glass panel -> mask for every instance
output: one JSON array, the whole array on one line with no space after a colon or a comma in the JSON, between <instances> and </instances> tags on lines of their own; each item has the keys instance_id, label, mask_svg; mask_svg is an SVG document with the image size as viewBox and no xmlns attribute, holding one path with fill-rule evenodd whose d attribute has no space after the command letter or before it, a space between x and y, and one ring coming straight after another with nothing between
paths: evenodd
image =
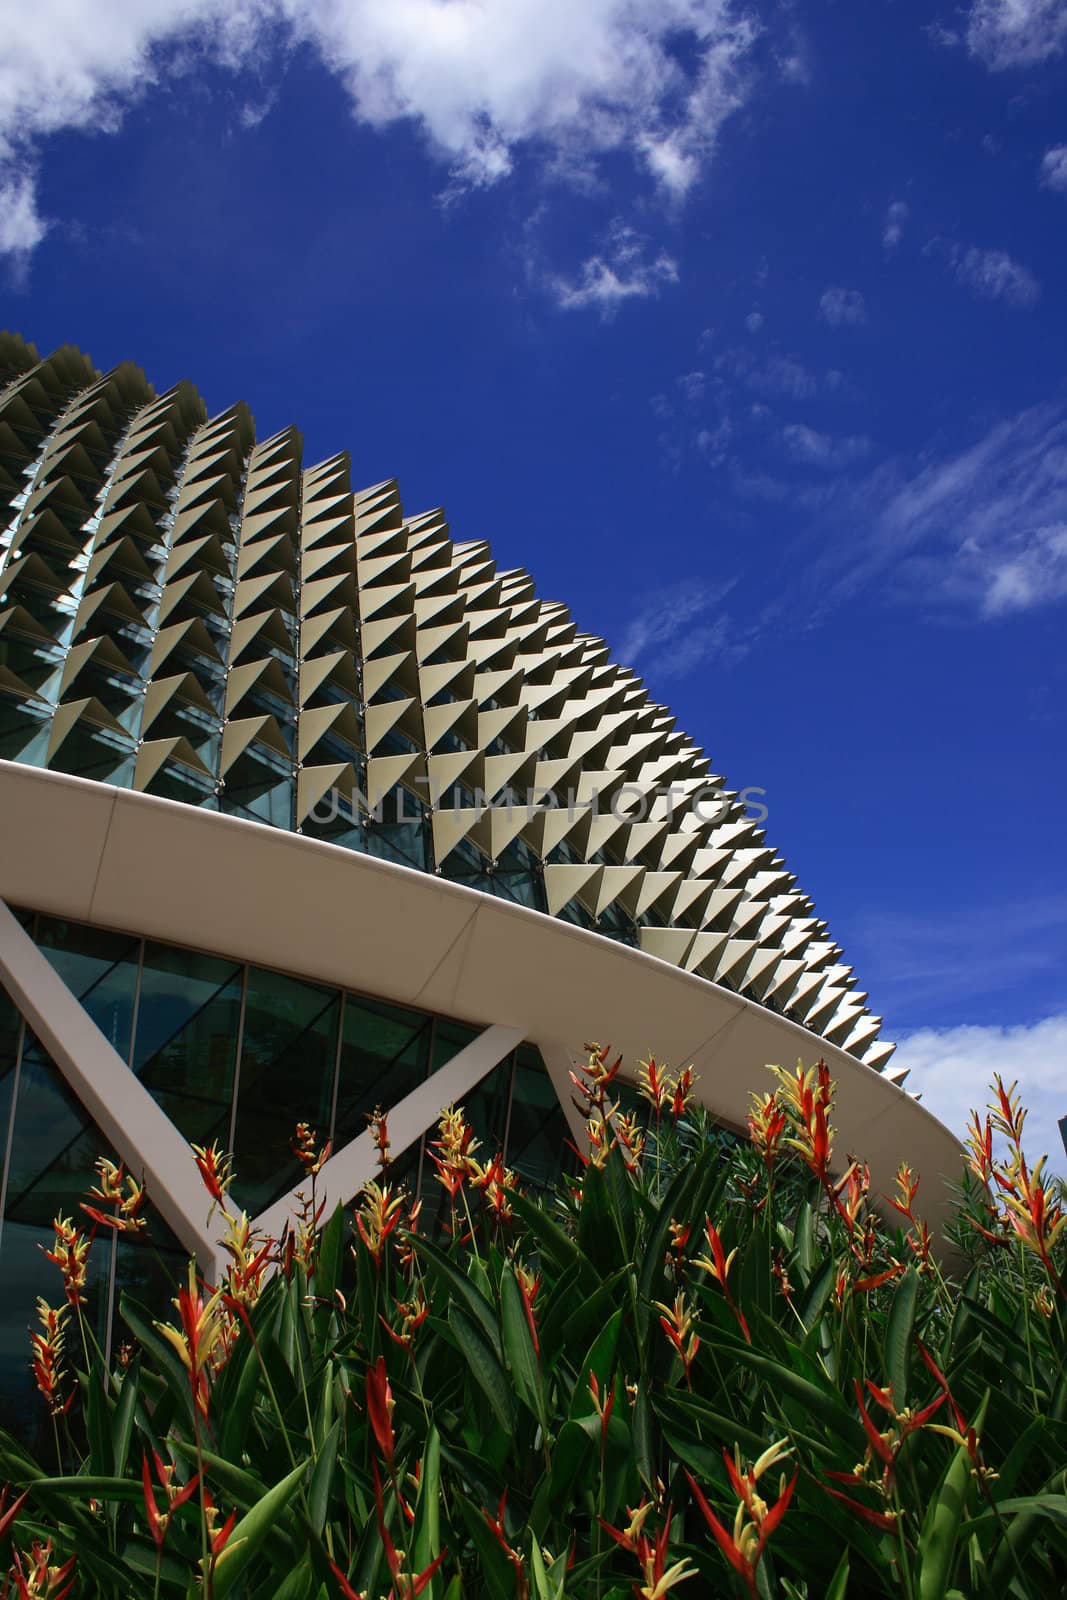
<instances>
[{"instance_id":1,"label":"glass panel","mask_svg":"<svg viewBox=\"0 0 1067 1600\"><path fill-rule=\"evenodd\" d=\"M180 1285L185 1281L189 1254L149 1201L142 1211L148 1227L138 1235L124 1235L117 1238L111 1348L113 1361L123 1343L135 1345L134 1339L120 1314L121 1296L125 1293L149 1308L160 1320L176 1321L176 1311L171 1303Z\"/></svg>"},{"instance_id":2,"label":"glass panel","mask_svg":"<svg viewBox=\"0 0 1067 1600\"><path fill-rule=\"evenodd\" d=\"M53 1307L65 1303L59 1271L38 1246L54 1247L53 1217L60 1213L75 1221L82 1218L78 1202L95 1180L94 1165L97 1155L112 1155L105 1140L93 1125L38 1042L27 1032L18 1086L8 1191L0 1243L0 1274L4 1295L4 1314L0 1319L0 1423L33 1444L51 1438L51 1426L44 1401L35 1391L29 1367L29 1330L36 1325L36 1301L41 1296ZM90 1253L87 1277L85 1322L102 1344L106 1325L106 1288L111 1257L105 1240ZM67 1371L84 1362L76 1323L72 1317L67 1330Z\"/></svg>"},{"instance_id":3,"label":"glass panel","mask_svg":"<svg viewBox=\"0 0 1067 1600\"><path fill-rule=\"evenodd\" d=\"M340 993L269 971L249 968L238 1094L238 1110L234 1144L235 1198L254 1215L294 1185L303 1171L290 1149L297 1121L309 1122L324 1143L329 1128L340 1001Z\"/></svg>"},{"instance_id":4,"label":"glass panel","mask_svg":"<svg viewBox=\"0 0 1067 1600\"><path fill-rule=\"evenodd\" d=\"M128 1060L140 943L139 939L43 916L38 919L37 943L59 975L75 995L119 1055Z\"/></svg>"},{"instance_id":5,"label":"glass panel","mask_svg":"<svg viewBox=\"0 0 1067 1600\"><path fill-rule=\"evenodd\" d=\"M340 1063L334 1145L338 1150L365 1130L367 1117L378 1104L385 1110L409 1093L427 1074L430 1043L430 1019L421 1013L348 995L346 999Z\"/></svg>"},{"instance_id":6,"label":"glass panel","mask_svg":"<svg viewBox=\"0 0 1067 1600\"><path fill-rule=\"evenodd\" d=\"M516 1171L522 1183L538 1189L552 1188L564 1170L573 1170L574 1159L566 1145L569 1134L566 1119L555 1090L537 1050L530 1045L522 1045L517 1053L507 1151L507 1164Z\"/></svg>"},{"instance_id":7,"label":"glass panel","mask_svg":"<svg viewBox=\"0 0 1067 1600\"><path fill-rule=\"evenodd\" d=\"M145 945L133 1065L146 1087L187 1139L206 1146L216 1138L224 1148L229 1140L236 1044L240 1015L243 969L240 964L186 950L171 948L148 941Z\"/></svg>"}]
</instances>

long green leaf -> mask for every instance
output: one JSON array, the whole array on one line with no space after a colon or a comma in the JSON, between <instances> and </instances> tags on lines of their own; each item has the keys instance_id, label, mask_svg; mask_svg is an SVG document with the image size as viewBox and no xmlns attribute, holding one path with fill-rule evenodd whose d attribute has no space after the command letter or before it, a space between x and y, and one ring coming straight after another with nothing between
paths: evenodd
<instances>
[{"instance_id":1,"label":"long green leaf","mask_svg":"<svg viewBox=\"0 0 1067 1600\"><path fill-rule=\"evenodd\" d=\"M500 1335L495 1308L472 1282L455 1266L451 1260L429 1240L413 1234L410 1242L435 1275L439 1276L475 1320L483 1335L498 1356L501 1354Z\"/></svg>"},{"instance_id":2,"label":"long green leaf","mask_svg":"<svg viewBox=\"0 0 1067 1600\"><path fill-rule=\"evenodd\" d=\"M262 1497L236 1524L215 1568L213 1586L214 1600L223 1600L257 1557L261 1547L299 1487L307 1469L302 1462ZM295 1544L292 1553L294 1566L301 1552Z\"/></svg>"},{"instance_id":3,"label":"long green leaf","mask_svg":"<svg viewBox=\"0 0 1067 1600\"><path fill-rule=\"evenodd\" d=\"M966 1446L961 1446L954 1454L947 1467L938 1491L930 1505L919 1538L919 1600L944 1600L957 1551L958 1536L966 1502L966 1493L970 1478L971 1459Z\"/></svg>"},{"instance_id":4,"label":"long green leaf","mask_svg":"<svg viewBox=\"0 0 1067 1600\"><path fill-rule=\"evenodd\" d=\"M504 1351L518 1393L546 1432L548 1426L543 1385L539 1362L517 1277L511 1263L506 1263L502 1272L500 1284L501 1315Z\"/></svg>"},{"instance_id":5,"label":"long green leaf","mask_svg":"<svg viewBox=\"0 0 1067 1600\"><path fill-rule=\"evenodd\" d=\"M889 1316L885 1336L886 1374L892 1391L894 1404L899 1413L906 1408L912 1340L920 1278L913 1265L910 1265L898 1284Z\"/></svg>"},{"instance_id":6,"label":"long green leaf","mask_svg":"<svg viewBox=\"0 0 1067 1600\"><path fill-rule=\"evenodd\" d=\"M486 1396L500 1424L510 1435L514 1430L515 1420L510 1387L500 1359L473 1319L457 1304L449 1306L448 1324L476 1382Z\"/></svg>"}]
</instances>

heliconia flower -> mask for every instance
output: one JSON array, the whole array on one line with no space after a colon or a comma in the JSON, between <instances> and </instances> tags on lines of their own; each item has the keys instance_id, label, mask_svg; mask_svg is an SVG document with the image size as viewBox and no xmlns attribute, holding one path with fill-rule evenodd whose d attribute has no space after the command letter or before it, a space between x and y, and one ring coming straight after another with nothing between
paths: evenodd
<instances>
[{"instance_id":1,"label":"heliconia flower","mask_svg":"<svg viewBox=\"0 0 1067 1600\"><path fill-rule=\"evenodd\" d=\"M448 1193L453 1205L466 1180L476 1170L471 1159L481 1143L475 1138L473 1128L466 1122L463 1109L449 1106L442 1111L438 1124L438 1139L432 1142L429 1149L430 1158L437 1169L436 1176Z\"/></svg>"},{"instance_id":2,"label":"heliconia flower","mask_svg":"<svg viewBox=\"0 0 1067 1600\"><path fill-rule=\"evenodd\" d=\"M393 1469L395 1453L395 1439L392 1421L394 1402L384 1357L379 1356L375 1366L368 1368L366 1378L366 1394L368 1415L374 1435L390 1473Z\"/></svg>"},{"instance_id":3,"label":"heliconia flower","mask_svg":"<svg viewBox=\"0 0 1067 1600\"><path fill-rule=\"evenodd\" d=\"M640 1062L638 1066L638 1093L649 1103L656 1115L657 1123L670 1102L671 1094L671 1081L665 1068L657 1063L654 1056L650 1055L647 1061Z\"/></svg>"},{"instance_id":4,"label":"heliconia flower","mask_svg":"<svg viewBox=\"0 0 1067 1600\"><path fill-rule=\"evenodd\" d=\"M74 1398L73 1390L66 1400L62 1400L61 1389L65 1376L62 1366L64 1339L64 1323L69 1313L69 1307L51 1308L43 1298L37 1300L38 1317L43 1331L31 1333L31 1367L37 1388L47 1402L51 1415L57 1417L69 1410Z\"/></svg>"},{"instance_id":5,"label":"heliconia flower","mask_svg":"<svg viewBox=\"0 0 1067 1600\"><path fill-rule=\"evenodd\" d=\"M624 1115L620 1113L615 1116L614 1122L618 1146L623 1154L624 1163L628 1171L636 1171L644 1153L645 1139L644 1133L635 1115Z\"/></svg>"},{"instance_id":6,"label":"heliconia flower","mask_svg":"<svg viewBox=\"0 0 1067 1600\"><path fill-rule=\"evenodd\" d=\"M390 1142L388 1134L388 1123L386 1114L382 1112L380 1106L376 1106L366 1119L377 1151L377 1163L380 1171L384 1176L390 1164Z\"/></svg>"},{"instance_id":7,"label":"heliconia flower","mask_svg":"<svg viewBox=\"0 0 1067 1600\"><path fill-rule=\"evenodd\" d=\"M578 1092L580 1099L574 1102L586 1120L595 1112L604 1118L607 1091L620 1069L623 1057L619 1055L609 1066L610 1045L586 1044L587 1060L579 1066L579 1075L571 1071L570 1077Z\"/></svg>"},{"instance_id":8,"label":"heliconia flower","mask_svg":"<svg viewBox=\"0 0 1067 1600\"><path fill-rule=\"evenodd\" d=\"M540 1344L534 1307L542 1281L541 1275L533 1273L520 1264L516 1263L516 1276L535 1353L540 1356Z\"/></svg>"},{"instance_id":9,"label":"heliconia flower","mask_svg":"<svg viewBox=\"0 0 1067 1600\"><path fill-rule=\"evenodd\" d=\"M224 1206L227 1192L233 1180L232 1159L218 1148L217 1142L213 1142L209 1149L195 1144L191 1146L197 1167L204 1185L214 1204Z\"/></svg>"},{"instance_id":10,"label":"heliconia flower","mask_svg":"<svg viewBox=\"0 0 1067 1600\"><path fill-rule=\"evenodd\" d=\"M674 1125L687 1113L694 1099L693 1088L695 1077L692 1065L685 1068L674 1081L671 1092L670 1114Z\"/></svg>"},{"instance_id":11,"label":"heliconia flower","mask_svg":"<svg viewBox=\"0 0 1067 1600\"><path fill-rule=\"evenodd\" d=\"M826 1062L821 1060L807 1071L799 1062L795 1074L790 1074L780 1067L774 1066L770 1069L779 1080L781 1101L792 1125L792 1133L784 1142L798 1150L805 1163L824 1185L829 1182L829 1166L833 1140L828 1118L835 1088Z\"/></svg>"},{"instance_id":12,"label":"heliconia flower","mask_svg":"<svg viewBox=\"0 0 1067 1600\"><path fill-rule=\"evenodd\" d=\"M724 1450L723 1455L728 1475L738 1500L732 1532L728 1531L711 1508L692 1475L686 1474L700 1510L720 1549L731 1566L742 1579L754 1600L757 1594L756 1571L767 1542L780 1523L789 1506L799 1474L798 1468L789 1483L782 1476L778 1500L770 1508L755 1487L763 1474L780 1461L790 1448L788 1441L783 1440L771 1445L746 1473L741 1470L736 1450L734 1459Z\"/></svg>"},{"instance_id":13,"label":"heliconia flower","mask_svg":"<svg viewBox=\"0 0 1067 1600\"><path fill-rule=\"evenodd\" d=\"M381 1186L372 1180L364 1186L355 1220L360 1237L379 1268L388 1239L400 1224L403 1209L403 1196L394 1192L388 1184Z\"/></svg>"},{"instance_id":14,"label":"heliconia flower","mask_svg":"<svg viewBox=\"0 0 1067 1600\"><path fill-rule=\"evenodd\" d=\"M215 1570L222 1564L220 1558L226 1549L237 1518L236 1509L232 1510L222 1525L217 1528L218 1510L209 1491L205 1485L203 1496L204 1517L207 1525L210 1553L214 1559L212 1565Z\"/></svg>"},{"instance_id":15,"label":"heliconia flower","mask_svg":"<svg viewBox=\"0 0 1067 1600\"><path fill-rule=\"evenodd\" d=\"M11 1486L6 1484L0 1492L0 1541L6 1536L17 1516L29 1493L28 1489L24 1491L14 1499L9 1507L7 1503Z\"/></svg>"},{"instance_id":16,"label":"heliconia flower","mask_svg":"<svg viewBox=\"0 0 1067 1600\"><path fill-rule=\"evenodd\" d=\"M869 1507L836 1489L826 1486L827 1492L846 1506L852 1513L876 1528L880 1531L891 1534L896 1531L897 1513L890 1510L882 1511Z\"/></svg>"},{"instance_id":17,"label":"heliconia flower","mask_svg":"<svg viewBox=\"0 0 1067 1600\"><path fill-rule=\"evenodd\" d=\"M691 1234L691 1225L672 1219L669 1225L671 1241L667 1257L669 1263L672 1258L676 1267L680 1272L684 1263L686 1250Z\"/></svg>"},{"instance_id":18,"label":"heliconia flower","mask_svg":"<svg viewBox=\"0 0 1067 1600\"><path fill-rule=\"evenodd\" d=\"M642 1600L661 1600L674 1587L696 1573L685 1559L666 1567L672 1514L667 1515L666 1522L653 1542L644 1532L644 1525L652 1508L652 1503L643 1501L637 1509L627 1508L630 1521L626 1529L620 1530L613 1527L602 1518L598 1518L600 1525L621 1548L636 1556L644 1581L643 1585L634 1585L634 1593Z\"/></svg>"},{"instance_id":19,"label":"heliconia flower","mask_svg":"<svg viewBox=\"0 0 1067 1600\"><path fill-rule=\"evenodd\" d=\"M597 1518L601 1526L621 1547L631 1553L638 1553L638 1542L642 1536L644 1524L653 1508L654 1502L643 1499L638 1508L626 1507L630 1522L625 1530L616 1529L601 1518Z\"/></svg>"},{"instance_id":20,"label":"heliconia flower","mask_svg":"<svg viewBox=\"0 0 1067 1600\"><path fill-rule=\"evenodd\" d=\"M227 1273L224 1297L227 1303L236 1302L243 1306L253 1305L259 1297L274 1245L272 1240L254 1232L246 1212L238 1214L228 1213L226 1219L226 1234L223 1243L231 1263Z\"/></svg>"},{"instance_id":21,"label":"heliconia flower","mask_svg":"<svg viewBox=\"0 0 1067 1600\"><path fill-rule=\"evenodd\" d=\"M853 1286L853 1294L868 1293L901 1275L904 1270L903 1262L895 1261L888 1268L874 1274L857 1279Z\"/></svg>"},{"instance_id":22,"label":"heliconia flower","mask_svg":"<svg viewBox=\"0 0 1067 1600\"><path fill-rule=\"evenodd\" d=\"M684 1294L679 1290L672 1307L656 1301L656 1309L661 1310L660 1324L669 1341L674 1348L682 1364L687 1385L691 1386L691 1370L700 1346L700 1341L693 1329L693 1317L686 1304Z\"/></svg>"},{"instance_id":23,"label":"heliconia flower","mask_svg":"<svg viewBox=\"0 0 1067 1600\"><path fill-rule=\"evenodd\" d=\"M332 1148L332 1142L328 1140L321 1148L317 1147L315 1130L305 1122L297 1122L294 1138L291 1148L297 1159L304 1168L307 1175L313 1177L317 1176L328 1159Z\"/></svg>"},{"instance_id":24,"label":"heliconia flower","mask_svg":"<svg viewBox=\"0 0 1067 1600\"><path fill-rule=\"evenodd\" d=\"M62 1567L50 1564L53 1546L50 1538L45 1542L34 1540L29 1557L15 1550L11 1572L15 1582L18 1600L64 1600L74 1587L76 1558L72 1556Z\"/></svg>"},{"instance_id":25,"label":"heliconia flower","mask_svg":"<svg viewBox=\"0 0 1067 1600\"><path fill-rule=\"evenodd\" d=\"M496 1518L492 1517L488 1511L482 1508L482 1513L497 1542L513 1567L515 1574L517 1595L524 1600L529 1591L524 1568L524 1558L521 1552L512 1547L507 1537L505 1523L507 1488L501 1495Z\"/></svg>"},{"instance_id":26,"label":"heliconia flower","mask_svg":"<svg viewBox=\"0 0 1067 1600\"><path fill-rule=\"evenodd\" d=\"M194 1474L183 1486L174 1482L175 1466L164 1462L154 1448L152 1454L157 1477L166 1498L166 1510L161 1513L157 1505L151 1475L148 1455L143 1453L142 1480L145 1509L150 1533L158 1551L162 1551L172 1514L195 1493L199 1480L199 1473Z\"/></svg>"},{"instance_id":27,"label":"heliconia flower","mask_svg":"<svg viewBox=\"0 0 1067 1600\"><path fill-rule=\"evenodd\" d=\"M995 1176L1004 1209L1004 1217L1024 1246L1039 1257L1053 1281L1059 1286L1060 1280L1051 1258L1052 1252L1067 1227L1067 1216L1053 1190L1044 1184L1042 1175L1048 1158L1042 1155L1031 1174L1021 1150L1017 1148L1010 1168L1005 1171L997 1170Z\"/></svg>"},{"instance_id":28,"label":"heliconia flower","mask_svg":"<svg viewBox=\"0 0 1067 1600\"><path fill-rule=\"evenodd\" d=\"M145 1186L126 1174L123 1165L117 1166L106 1157L98 1157L95 1166L98 1177L98 1184L88 1191L88 1199L113 1208L110 1212L103 1211L97 1206L81 1201L81 1209L97 1224L122 1233L138 1233L146 1227L146 1221L140 1214L146 1199Z\"/></svg>"},{"instance_id":29,"label":"heliconia flower","mask_svg":"<svg viewBox=\"0 0 1067 1600\"><path fill-rule=\"evenodd\" d=\"M63 1279L64 1289L70 1306L76 1308L84 1303L84 1291L86 1284L88 1259L91 1242L70 1220L58 1215L53 1221L55 1244L53 1250L45 1251L40 1247L47 1258L59 1267Z\"/></svg>"},{"instance_id":30,"label":"heliconia flower","mask_svg":"<svg viewBox=\"0 0 1067 1600\"><path fill-rule=\"evenodd\" d=\"M995 1074L993 1085L996 1100L990 1103L989 1109L992 1114L992 1127L1002 1134L1017 1148L1021 1145L1022 1132L1027 1114L1026 1109L1022 1107L1017 1090L1017 1081L1013 1081L1007 1090L999 1074Z\"/></svg>"},{"instance_id":31,"label":"heliconia flower","mask_svg":"<svg viewBox=\"0 0 1067 1600\"><path fill-rule=\"evenodd\" d=\"M734 1299L729 1288L728 1279L730 1268L736 1255L736 1248L726 1255L719 1232L709 1218L705 1218L705 1231L711 1251L711 1258L702 1256L695 1259L695 1263L709 1273L720 1285L728 1304L740 1326L747 1343L752 1342L746 1318Z\"/></svg>"},{"instance_id":32,"label":"heliconia flower","mask_svg":"<svg viewBox=\"0 0 1067 1600\"><path fill-rule=\"evenodd\" d=\"M205 1300L196 1276L195 1264L190 1261L188 1285L180 1289L175 1305L179 1313L180 1330L169 1324L155 1322L155 1327L175 1350L187 1371L195 1406L201 1417L206 1421L209 1413L209 1374L213 1369L213 1359L225 1335L226 1329L222 1314L222 1293L217 1290Z\"/></svg>"},{"instance_id":33,"label":"heliconia flower","mask_svg":"<svg viewBox=\"0 0 1067 1600\"><path fill-rule=\"evenodd\" d=\"M737 1253L736 1248L726 1255L719 1232L709 1218L706 1218L705 1229L712 1255L712 1260L704 1256L696 1258L695 1264L700 1266L705 1270L725 1289L730 1268Z\"/></svg>"},{"instance_id":34,"label":"heliconia flower","mask_svg":"<svg viewBox=\"0 0 1067 1600\"><path fill-rule=\"evenodd\" d=\"M366 1591L356 1591L351 1585L339 1566L333 1560L328 1558L330 1567L338 1583L343 1600L367 1600Z\"/></svg>"},{"instance_id":35,"label":"heliconia flower","mask_svg":"<svg viewBox=\"0 0 1067 1600\"><path fill-rule=\"evenodd\" d=\"M969 1154L968 1166L988 1190L994 1169L993 1150L993 1131L991 1118L987 1113L983 1124L977 1111L972 1111L965 1146Z\"/></svg>"},{"instance_id":36,"label":"heliconia flower","mask_svg":"<svg viewBox=\"0 0 1067 1600\"><path fill-rule=\"evenodd\" d=\"M395 1245L397 1257L402 1267L409 1271L413 1268L417 1255L409 1237L402 1237ZM418 1223L422 1207L422 1199L409 1201L405 1227L405 1235L416 1235L418 1228Z\"/></svg>"},{"instance_id":37,"label":"heliconia flower","mask_svg":"<svg viewBox=\"0 0 1067 1600\"><path fill-rule=\"evenodd\" d=\"M779 1100L777 1092L761 1095L751 1093L750 1098L752 1108L747 1119L750 1137L757 1150L769 1176L773 1173L783 1135L786 1127L787 1115Z\"/></svg>"},{"instance_id":38,"label":"heliconia flower","mask_svg":"<svg viewBox=\"0 0 1067 1600\"><path fill-rule=\"evenodd\" d=\"M380 1316L381 1322L392 1339L410 1354L412 1347L415 1333L425 1320L428 1313L428 1308L422 1296L421 1286L410 1301L396 1301L396 1310L400 1319L400 1327L398 1331L384 1316Z\"/></svg>"},{"instance_id":39,"label":"heliconia flower","mask_svg":"<svg viewBox=\"0 0 1067 1600\"><path fill-rule=\"evenodd\" d=\"M590 1368L588 1386L595 1410L601 1421L601 1451L602 1457L605 1448L608 1427L614 1406L616 1393L616 1381L613 1380L609 1391L602 1398L599 1384L595 1372Z\"/></svg>"}]
</instances>

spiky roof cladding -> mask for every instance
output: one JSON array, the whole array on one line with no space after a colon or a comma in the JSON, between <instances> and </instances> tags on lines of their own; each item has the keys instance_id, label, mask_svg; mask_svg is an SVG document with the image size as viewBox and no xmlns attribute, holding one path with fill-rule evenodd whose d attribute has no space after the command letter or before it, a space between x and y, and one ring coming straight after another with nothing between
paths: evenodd
<instances>
[{"instance_id":1,"label":"spiky roof cladding","mask_svg":"<svg viewBox=\"0 0 1067 1600\"><path fill-rule=\"evenodd\" d=\"M157 397L140 370L126 363L104 376L70 346L40 361L34 347L3 333L0 355L0 755L249 815L365 848L377 848L357 800L399 802L426 838L419 864L608 933L786 1014L880 1070L891 1052L814 907L741 804L631 670L614 664L602 639L579 633L565 606L540 600L525 570L499 571L485 543L453 543L440 510L405 518L394 481L351 492L347 454L303 468L301 436L292 428L260 443L244 403L212 419L188 382ZM482 808L477 801L507 791L551 790L559 805Z\"/></svg>"}]
</instances>

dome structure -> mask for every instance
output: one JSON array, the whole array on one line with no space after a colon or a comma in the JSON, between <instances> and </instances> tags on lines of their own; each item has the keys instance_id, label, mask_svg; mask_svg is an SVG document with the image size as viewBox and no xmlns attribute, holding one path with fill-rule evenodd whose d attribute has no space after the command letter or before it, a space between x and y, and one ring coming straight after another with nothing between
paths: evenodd
<instances>
[{"instance_id":1,"label":"dome structure","mask_svg":"<svg viewBox=\"0 0 1067 1600\"><path fill-rule=\"evenodd\" d=\"M200 1084L184 1108L148 1075L137 1036L153 1006L180 1010L177 953L168 991L161 948L242 968L217 1082L244 1077L241 1031L253 969L347 995L415 1009L472 1033L447 1059L461 1068L439 1084L428 1057L420 1088L385 1074L373 1098L395 1107L423 1094L395 1123L413 1149L445 1099L471 1094L504 1061L540 1061L559 1135L574 1115L567 1089L568 1052L594 1031L636 1057L649 1047L696 1060L705 1101L727 1126L739 1126L766 1061L828 1058L838 1081L842 1133L886 1170L903 1155L939 1174L955 1170L958 1146L899 1086L879 1025L831 933L744 802L602 639L579 632L565 605L540 599L526 571L498 569L485 542L454 542L442 511L405 515L395 481L353 489L348 455L306 465L295 427L261 441L244 403L211 417L188 382L159 395L131 364L103 374L71 346L44 358L15 335L0 335L0 891L5 903L0 978L13 1006L1 1112L15 1129L26 1037L126 1162L145 1168L161 1214L182 1245L210 1255L171 1135L239 1141L241 1114L220 1088L215 1121L188 1113L195 1096L211 1098L211 1067L171 1049L171 1068ZM104 1004L107 940L137 942L133 993L119 1026ZM281 1205L291 1173L260 1151L258 1205ZM335 1018L326 1120L335 1136L344 1025ZM365 1157L334 1167L336 1197L365 1176ZM299 1051L278 1078L300 1086ZM71 975L101 970L82 993Z\"/></svg>"}]
</instances>

